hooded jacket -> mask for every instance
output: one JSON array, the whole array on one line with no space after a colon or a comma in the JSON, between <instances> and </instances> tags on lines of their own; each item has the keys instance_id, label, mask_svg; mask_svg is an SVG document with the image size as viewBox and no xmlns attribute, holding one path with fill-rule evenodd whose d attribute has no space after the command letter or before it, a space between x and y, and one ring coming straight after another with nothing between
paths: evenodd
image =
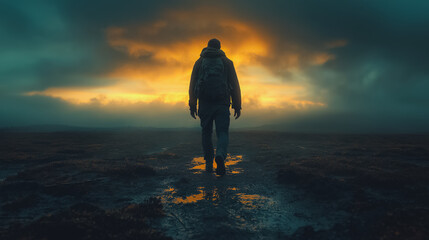
<instances>
[{"instance_id":1,"label":"hooded jacket","mask_svg":"<svg viewBox=\"0 0 429 240\"><path fill-rule=\"evenodd\" d=\"M210 58L221 57L225 68L228 83L230 84L231 88L230 96L219 103L223 104L230 105L232 99L232 107L236 110L241 110L241 92L240 87L235 69L232 61L226 57L225 53L221 50L216 48L207 47L202 50L199 59L195 63L192 71L189 89L189 106L191 110L196 110L197 104L197 97L195 93L195 88L198 81L198 77L200 76L199 72L201 68L202 58Z\"/></svg>"}]
</instances>

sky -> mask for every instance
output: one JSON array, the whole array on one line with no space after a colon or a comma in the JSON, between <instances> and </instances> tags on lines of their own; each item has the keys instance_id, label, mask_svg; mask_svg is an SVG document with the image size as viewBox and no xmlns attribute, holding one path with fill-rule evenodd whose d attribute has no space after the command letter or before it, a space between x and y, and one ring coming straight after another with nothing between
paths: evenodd
<instances>
[{"instance_id":1,"label":"sky","mask_svg":"<svg viewBox=\"0 0 429 240\"><path fill-rule=\"evenodd\" d=\"M13 127L37 125L61 125L91 127L158 127L162 128L199 127L199 122L191 118L187 104L190 76L193 65L209 39L218 37L227 56L234 62L242 92L242 116L237 120L231 120L231 128L246 128L257 127L298 132L429 133L429 2L422 0L409 1L373 0L348 1L338 0L326 1L314 0L300 1L284 0L262 1L253 0L215 1L137 1L28 0L12 1L0 0L0 127Z\"/></svg>"}]
</instances>

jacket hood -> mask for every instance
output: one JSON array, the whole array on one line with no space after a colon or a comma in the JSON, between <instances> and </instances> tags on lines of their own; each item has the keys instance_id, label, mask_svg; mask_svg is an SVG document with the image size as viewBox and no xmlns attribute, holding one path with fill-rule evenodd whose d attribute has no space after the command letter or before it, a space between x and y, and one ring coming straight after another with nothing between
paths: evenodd
<instances>
[{"instance_id":1,"label":"jacket hood","mask_svg":"<svg viewBox=\"0 0 429 240\"><path fill-rule=\"evenodd\" d=\"M202 57L207 57L211 58L225 56L225 54L222 50L215 48L209 47L205 47L202 51L200 55Z\"/></svg>"}]
</instances>

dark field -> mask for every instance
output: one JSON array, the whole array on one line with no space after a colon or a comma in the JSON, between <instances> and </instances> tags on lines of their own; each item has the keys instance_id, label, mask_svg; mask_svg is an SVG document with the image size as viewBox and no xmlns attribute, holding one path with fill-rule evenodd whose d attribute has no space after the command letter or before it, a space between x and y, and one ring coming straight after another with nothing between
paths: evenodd
<instances>
[{"instance_id":1,"label":"dark field","mask_svg":"<svg viewBox=\"0 0 429 240\"><path fill-rule=\"evenodd\" d=\"M0 239L254 239L429 239L429 135L328 135L294 134L256 131L232 132L230 136L230 156L227 160L227 175L222 177L205 173L199 131L172 131L115 130L103 131L35 133L2 132L0 149Z\"/></svg>"}]
</instances>

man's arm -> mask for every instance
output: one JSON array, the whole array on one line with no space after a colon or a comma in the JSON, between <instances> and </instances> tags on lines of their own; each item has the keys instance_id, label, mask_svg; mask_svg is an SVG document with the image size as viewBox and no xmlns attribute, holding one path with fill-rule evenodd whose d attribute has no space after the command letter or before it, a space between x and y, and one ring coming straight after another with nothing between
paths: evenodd
<instances>
[{"instance_id":1,"label":"man's arm","mask_svg":"<svg viewBox=\"0 0 429 240\"><path fill-rule=\"evenodd\" d=\"M236 112L241 110L241 92L239 83L238 78L236 73L235 68L232 61L229 61L230 69L229 74L229 78L232 89L231 93L232 103L232 108L234 108Z\"/></svg>"},{"instance_id":2,"label":"man's arm","mask_svg":"<svg viewBox=\"0 0 429 240\"><path fill-rule=\"evenodd\" d=\"M197 97L195 94L195 86L197 83L197 81L199 73L198 73L200 65L200 59L195 62L192 72L189 88L189 105L192 115L192 112L196 112L197 104Z\"/></svg>"}]
</instances>

